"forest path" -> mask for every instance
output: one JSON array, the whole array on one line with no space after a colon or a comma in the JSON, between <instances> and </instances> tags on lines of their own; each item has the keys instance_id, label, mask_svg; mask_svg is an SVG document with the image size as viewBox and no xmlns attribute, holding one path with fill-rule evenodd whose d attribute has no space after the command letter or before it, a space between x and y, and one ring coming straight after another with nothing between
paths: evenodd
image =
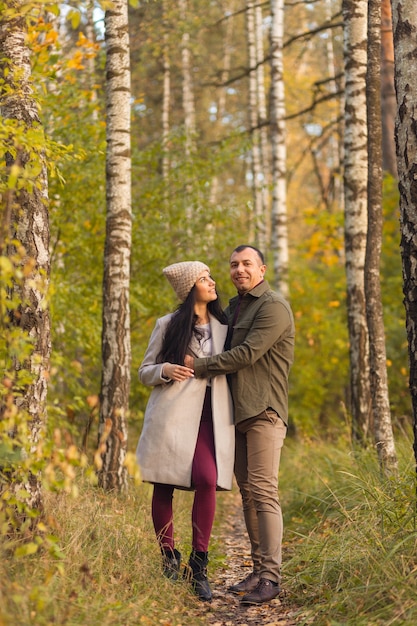
<instances>
[{"instance_id":1,"label":"forest path","mask_svg":"<svg viewBox=\"0 0 417 626\"><path fill-rule=\"evenodd\" d=\"M228 587L245 577L251 570L250 546L246 531L241 505L240 493L227 494L230 499L227 505L229 510L225 521L220 528L218 539L225 548L226 556L226 570L219 570L216 576L211 575L209 566L209 578L213 592L213 599L211 603L200 603L201 609L200 615L205 615L209 626L296 626L297 622L294 617L299 608L290 605L284 589L281 595L268 604L256 606L245 606L240 604L240 597L227 591Z\"/></svg>"}]
</instances>

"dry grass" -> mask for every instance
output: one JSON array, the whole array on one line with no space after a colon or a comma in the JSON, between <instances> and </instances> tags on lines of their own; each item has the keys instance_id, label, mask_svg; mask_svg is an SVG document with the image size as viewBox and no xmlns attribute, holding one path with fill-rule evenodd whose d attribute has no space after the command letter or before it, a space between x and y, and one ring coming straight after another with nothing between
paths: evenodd
<instances>
[{"instance_id":1,"label":"dry grass","mask_svg":"<svg viewBox=\"0 0 417 626\"><path fill-rule=\"evenodd\" d=\"M399 476L388 479L382 477L377 464L376 455L372 450L354 456L349 449L331 447L327 444L316 442L306 445L290 444L285 456L290 455L290 471L282 471L282 495L286 524L286 553L284 561L284 578L296 604L305 606L299 624L368 626L411 625L417 624L417 587L415 582L417 571L416 488L411 441L404 441L399 446L401 460Z\"/></svg>"},{"instance_id":2,"label":"dry grass","mask_svg":"<svg viewBox=\"0 0 417 626\"><path fill-rule=\"evenodd\" d=\"M381 477L373 450L353 455L346 445L288 440L283 454L280 484L285 521L283 578L289 604L300 608L296 623L318 626L411 626L417 623L417 558L416 485L411 441L403 441L398 446L401 460L399 476L388 480ZM62 494L48 494L45 500L48 526L53 532L50 542L56 551L40 550L32 556L13 560L0 545L0 626L147 626L202 626L207 623L200 605L185 582L172 583L162 576L159 556L150 516L151 489L149 485L132 486L127 495L106 494L80 479L78 499ZM175 515L178 546L186 560L190 547L190 514L192 493L175 492ZM218 509L210 556L210 573L224 566L223 529L232 527L224 523L228 500L227 495L218 499Z\"/></svg>"},{"instance_id":3,"label":"dry grass","mask_svg":"<svg viewBox=\"0 0 417 626\"><path fill-rule=\"evenodd\" d=\"M168 624L173 626L198 625L200 619L192 614L197 602L191 593L188 584L182 581L173 584L162 576L159 555L150 518L150 489L148 485L133 487L128 495L120 496L106 494L87 484L82 484L78 498L74 499L62 494L47 494L46 511L49 523L59 541L62 557L57 559L45 552L21 560L1 558L0 626L52 625L117 626ZM179 536L188 537L189 494L178 492L176 496L177 529Z\"/></svg>"}]
</instances>

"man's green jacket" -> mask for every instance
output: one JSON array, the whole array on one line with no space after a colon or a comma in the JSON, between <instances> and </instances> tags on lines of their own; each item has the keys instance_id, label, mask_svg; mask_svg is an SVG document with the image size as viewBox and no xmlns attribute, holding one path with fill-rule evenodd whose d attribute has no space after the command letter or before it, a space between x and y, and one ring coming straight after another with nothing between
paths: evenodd
<instances>
[{"instance_id":1,"label":"man's green jacket","mask_svg":"<svg viewBox=\"0 0 417 626\"><path fill-rule=\"evenodd\" d=\"M195 359L194 364L195 376L207 378L227 373L229 377L234 405L234 413L235 423L256 416L268 408L273 408L284 422L288 424L288 378L294 355L295 326L291 308L286 300L270 288L268 282L264 280L243 296L236 296L230 300L226 313L229 321L229 339L230 349L212 357Z\"/></svg>"}]
</instances>

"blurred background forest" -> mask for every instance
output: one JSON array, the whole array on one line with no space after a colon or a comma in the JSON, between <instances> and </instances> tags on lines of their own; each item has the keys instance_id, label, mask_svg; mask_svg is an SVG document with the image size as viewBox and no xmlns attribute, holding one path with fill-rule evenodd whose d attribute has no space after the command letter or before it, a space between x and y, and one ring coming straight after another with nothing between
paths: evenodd
<instances>
[{"instance_id":1,"label":"blurred background forest","mask_svg":"<svg viewBox=\"0 0 417 626\"><path fill-rule=\"evenodd\" d=\"M131 311L132 377L129 426L135 445L148 393L138 382L136 373L156 318L175 307L177 302L162 275L162 267L174 261L199 258L210 265L224 306L234 293L227 270L230 251L241 242L256 243L252 183L250 122L248 118L248 61L244 3L237 0L189 2L186 14L174 3L147 2L129 8L132 88L132 175L133 239L131 265ZM346 288L343 225L342 121L343 93L343 39L340 0L286 3L285 7L284 68L286 116L289 297L295 315L297 332L295 363L291 374L290 409L292 428L305 436L349 436L349 352L346 309ZM56 142L72 148L57 162L49 183L51 231L51 306L53 345L49 391L49 417L72 425L78 439L86 435L87 424L95 444L97 407L101 370L101 322L103 255L105 232L105 150L103 13L87 3L78 3L75 11L69 3L58 19L38 21L31 32L33 74L46 132ZM390 399L394 428L402 428L411 421L401 269L397 182L391 173L385 173L383 201L384 222L381 273ZM188 156L184 120L181 42L185 31L189 36L195 117L192 160ZM168 137L162 134L164 64L169 63L171 84ZM163 173L164 141L169 144L170 173ZM267 243L268 279L274 283L271 246ZM267 16L262 23L267 52L268 24ZM269 83L268 63L264 63L266 89ZM264 172L267 193L271 184Z\"/></svg>"}]
</instances>

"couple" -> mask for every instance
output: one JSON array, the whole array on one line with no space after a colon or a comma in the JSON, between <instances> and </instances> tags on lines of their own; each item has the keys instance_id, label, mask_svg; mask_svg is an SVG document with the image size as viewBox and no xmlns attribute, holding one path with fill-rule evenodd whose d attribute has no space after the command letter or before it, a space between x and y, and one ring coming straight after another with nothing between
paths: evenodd
<instances>
[{"instance_id":1,"label":"couple","mask_svg":"<svg viewBox=\"0 0 417 626\"><path fill-rule=\"evenodd\" d=\"M215 511L216 490L231 490L233 470L241 493L245 522L251 545L253 570L245 579L229 588L232 593L241 594L241 604L259 604L273 600L280 591L281 546L283 525L278 493L278 474L281 450L286 433L288 416L288 376L294 353L294 320L288 303L270 288L264 277L266 267L262 253L251 245L240 245L233 251L230 260L230 276L238 292L223 314L209 268L198 260L172 264L163 270L182 304L175 312L157 320L139 374L142 383L153 387L145 413L143 430L138 444L137 455L143 480L153 483L152 518L163 561L164 574L174 580L178 578L181 556L174 544L172 500L175 488L195 490L192 512L192 549L187 568L194 591L200 600L211 601L212 593L207 577L208 549Z\"/></svg>"}]
</instances>

